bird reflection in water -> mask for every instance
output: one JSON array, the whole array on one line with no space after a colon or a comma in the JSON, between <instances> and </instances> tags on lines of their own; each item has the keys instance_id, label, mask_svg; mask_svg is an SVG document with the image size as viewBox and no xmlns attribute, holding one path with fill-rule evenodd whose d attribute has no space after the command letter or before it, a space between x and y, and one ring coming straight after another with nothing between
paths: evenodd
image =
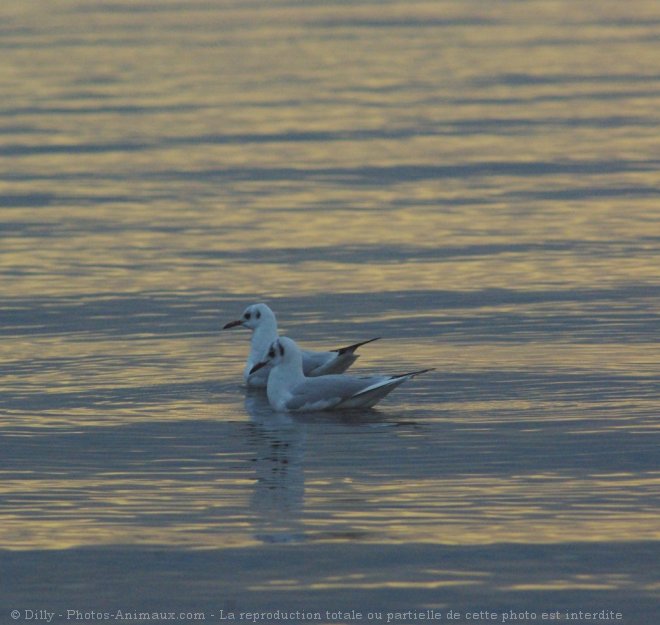
<instances>
[{"instance_id":1,"label":"bird reflection in water","mask_svg":"<svg viewBox=\"0 0 660 625\"><path fill-rule=\"evenodd\" d=\"M304 500L304 478L303 463L305 448L305 424L292 418L286 414L273 412L263 391L247 389L246 393L245 406L251 420L248 438L254 450L253 462L255 466L256 480L251 499L250 507L254 518L255 536L263 542L274 543L300 542L305 539L302 520Z\"/></svg>"}]
</instances>

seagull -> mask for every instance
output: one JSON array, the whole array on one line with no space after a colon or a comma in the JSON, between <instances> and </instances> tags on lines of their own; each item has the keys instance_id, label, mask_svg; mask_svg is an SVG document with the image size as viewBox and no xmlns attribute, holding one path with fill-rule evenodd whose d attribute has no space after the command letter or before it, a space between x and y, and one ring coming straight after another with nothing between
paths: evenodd
<instances>
[{"instance_id":1,"label":"seagull","mask_svg":"<svg viewBox=\"0 0 660 625\"><path fill-rule=\"evenodd\" d=\"M264 360L270 346L278 337L277 321L274 312L264 303L258 303L249 306L245 309L240 319L229 322L223 326L222 330L228 329L239 326L247 328L253 331L250 352L243 373L244 380L248 386L266 388L271 367L264 367L251 373L255 365ZM302 351L302 363L304 375L311 377L341 373L350 367L357 359L356 348L379 339L378 337L333 350L321 352L313 351Z\"/></svg>"},{"instance_id":2,"label":"seagull","mask_svg":"<svg viewBox=\"0 0 660 625\"><path fill-rule=\"evenodd\" d=\"M294 341L287 337L279 337L270 346L265 360L255 364L249 373L253 374L268 365L272 365L267 384L267 395L271 407L278 412L301 411L316 411L372 407L396 387L417 375L424 373L433 369L425 369L398 375L360 377L345 375L326 375L318 377L308 377L303 372L303 353Z\"/></svg>"}]
</instances>

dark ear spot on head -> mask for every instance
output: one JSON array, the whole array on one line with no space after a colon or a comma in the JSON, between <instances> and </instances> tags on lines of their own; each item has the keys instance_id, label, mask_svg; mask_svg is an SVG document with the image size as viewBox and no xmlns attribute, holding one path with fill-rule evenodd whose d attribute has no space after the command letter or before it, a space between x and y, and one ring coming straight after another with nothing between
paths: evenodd
<instances>
[{"instance_id":1,"label":"dark ear spot on head","mask_svg":"<svg viewBox=\"0 0 660 625\"><path fill-rule=\"evenodd\" d=\"M258 320L261 316L261 312L259 311L257 311L255 317L256 315L256 317Z\"/></svg>"},{"instance_id":2,"label":"dark ear spot on head","mask_svg":"<svg viewBox=\"0 0 660 625\"><path fill-rule=\"evenodd\" d=\"M279 351L281 356L283 356L285 352L284 347L283 347L280 342L279 347Z\"/></svg>"}]
</instances>

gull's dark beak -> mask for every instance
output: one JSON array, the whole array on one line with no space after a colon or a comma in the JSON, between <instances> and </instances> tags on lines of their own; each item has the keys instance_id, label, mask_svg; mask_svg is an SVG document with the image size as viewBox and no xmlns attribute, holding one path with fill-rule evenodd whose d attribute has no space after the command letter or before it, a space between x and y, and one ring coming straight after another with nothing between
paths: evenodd
<instances>
[{"instance_id":1,"label":"gull's dark beak","mask_svg":"<svg viewBox=\"0 0 660 625\"><path fill-rule=\"evenodd\" d=\"M254 365L249 372L249 375L251 375L268 364L268 361L263 361Z\"/></svg>"},{"instance_id":2,"label":"gull's dark beak","mask_svg":"<svg viewBox=\"0 0 660 625\"><path fill-rule=\"evenodd\" d=\"M236 326L242 325L242 320L238 320L230 321L222 327L222 331L223 330L229 329Z\"/></svg>"}]
</instances>

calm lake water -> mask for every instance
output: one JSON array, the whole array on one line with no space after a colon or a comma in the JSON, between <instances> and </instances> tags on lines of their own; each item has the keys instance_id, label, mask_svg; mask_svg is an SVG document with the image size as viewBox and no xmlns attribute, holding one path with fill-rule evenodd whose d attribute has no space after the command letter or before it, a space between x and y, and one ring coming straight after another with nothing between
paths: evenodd
<instances>
[{"instance_id":1,"label":"calm lake water","mask_svg":"<svg viewBox=\"0 0 660 625\"><path fill-rule=\"evenodd\" d=\"M660 247L660 5L652 0L463 1L129 0L4 0L0 9L0 370L0 623L33 621L47 609L56 622L110 622L123 613L162 611L204 614L207 623L244 612L272 612L260 622L367 623L460 622L535 622L566 621L650 625L659 612L660 473L658 464ZM355 371L371 373L437 368L398 389L374 410L343 414L275 415L260 392L246 392L241 377L249 334L219 329L254 301L267 301L278 314L282 330L312 349L335 348L379 335L383 340L363 347Z\"/></svg>"}]
</instances>

